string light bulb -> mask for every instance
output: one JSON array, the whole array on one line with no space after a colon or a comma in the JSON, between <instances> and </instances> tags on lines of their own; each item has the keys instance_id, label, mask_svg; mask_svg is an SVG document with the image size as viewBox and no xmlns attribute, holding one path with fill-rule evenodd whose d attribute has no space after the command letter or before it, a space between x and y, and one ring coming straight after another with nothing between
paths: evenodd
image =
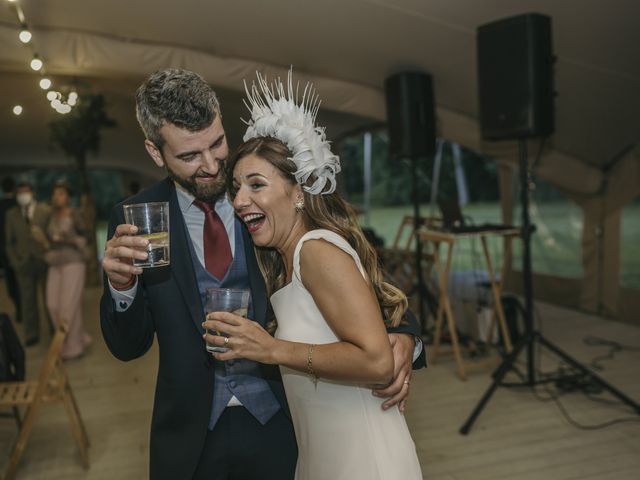
<instances>
[{"instance_id":1,"label":"string light bulb","mask_svg":"<svg viewBox=\"0 0 640 480\"><path fill-rule=\"evenodd\" d=\"M31 50L33 54L30 64L31 69L41 74L39 85L41 89L47 91L46 96L52 107L61 114L66 114L70 112L78 99L77 93L73 90L69 93L69 87L63 87L65 95L59 92L49 90L52 86L52 81L48 78L44 76L44 63L32 46ZM32 41L33 33L29 30L25 16L20 4L16 4L14 8L16 14L20 25L20 30L18 35L19 39L22 43L27 44ZM12 112L16 115L21 115L23 108L19 105L15 105ZM17 0L7 0L8 2L17 3Z\"/></svg>"},{"instance_id":2,"label":"string light bulb","mask_svg":"<svg viewBox=\"0 0 640 480\"><path fill-rule=\"evenodd\" d=\"M30 64L31 68L35 71L39 71L43 66L43 62L37 55L33 57Z\"/></svg>"},{"instance_id":3,"label":"string light bulb","mask_svg":"<svg viewBox=\"0 0 640 480\"><path fill-rule=\"evenodd\" d=\"M76 91L72 91L68 94L67 99L67 104L71 106L75 106L77 102L78 98L78 95Z\"/></svg>"},{"instance_id":4,"label":"string light bulb","mask_svg":"<svg viewBox=\"0 0 640 480\"><path fill-rule=\"evenodd\" d=\"M27 26L23 26L23 27L19 34L19 38L22 43L26 44L30 42L32 38L32 34L31 33L26 27Z\"/></svg>"}]
</instances>

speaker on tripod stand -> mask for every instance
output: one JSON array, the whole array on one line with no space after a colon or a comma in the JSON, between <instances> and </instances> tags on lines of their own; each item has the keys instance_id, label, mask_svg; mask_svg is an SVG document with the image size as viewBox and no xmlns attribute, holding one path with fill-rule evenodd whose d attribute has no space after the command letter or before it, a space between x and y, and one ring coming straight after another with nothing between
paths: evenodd
<instances>
[{"instance_id":1,"label":"speaker on tripod stand","mask_svg":"<svg viewBox=\"0 0 640 480\"><path fill-rule=\"evenodd\" d=\"M522 265L525 331L523 336L494 372L492 382L459 432L467 435L475 421L522 351L526 353L527 370L523 384L532 387L538 384L535 367L535 343L547 349L588 378L592 379L616 397L640 414L640 405L582 365L548 340L533 327L533 303L530 237L534 230L529 219L529 169L527 157L527 139L533 137L543 137L553 133L553 61L550 17L538 14L525 14L496 21L479 27L477 33L477 48L481 131L484 140L518 140L522 223L523 261Z\"/></svg>"},{"instance_id":2,"label":"speaker on tripod stand","mask_svg":"<svg viewBox=\"0 0 640 480\"><path fill-rule=\"evenodd\" d=\"M409 160L411 164L412 190L412 196L414 211L414 229L416 232L421 225L420 206L418 182L418 164L422 162L426 163L435 154L435 141L436 133L433 89L431 76L421 72L402 72L386 78L384 85L385 89L387 110L390 156L392 161ZM422 243L418 235L415 235L416 242L415 265L417 277L417 283L414 290L418 300L419 304L418 314L421 327L424 332L426 322L426 315L424 303L429 297L425 285L421 263L422 255Z\"/></svg>"}]
</instances>

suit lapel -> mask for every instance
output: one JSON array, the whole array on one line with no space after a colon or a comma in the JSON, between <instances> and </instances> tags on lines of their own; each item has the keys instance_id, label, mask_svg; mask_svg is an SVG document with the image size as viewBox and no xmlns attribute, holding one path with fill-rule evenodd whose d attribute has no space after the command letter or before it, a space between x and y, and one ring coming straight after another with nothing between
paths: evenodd
<instances>
[{"instance_id":1,"label":"suit lapel","mask_svg":"<svg viewBox=\"0 0 640 480\"><path fill-rule=\"evenodd\" d=\"M175 191L175 187L172 186L169 199L170 207L170 234L171 256L170 267L189 311L192 320L200 333L204 333L201 323L204 321L204 313L202 307L200 295L192 260L189 247L190 238L186 229Z\"/></svg>"}]
</instances>

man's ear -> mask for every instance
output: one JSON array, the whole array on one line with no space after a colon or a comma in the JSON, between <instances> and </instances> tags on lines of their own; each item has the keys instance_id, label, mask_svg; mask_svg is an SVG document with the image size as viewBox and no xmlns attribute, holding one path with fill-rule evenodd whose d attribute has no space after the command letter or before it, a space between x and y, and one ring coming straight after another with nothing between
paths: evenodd
<instances>
[{"instance_id":1,"label":"man's ear","mask_svg":"<svg viewBox=\"0 0 640 480\"><path fill-rule=\"evenodd\" d=\"M158 148L154 143L147 139L143 142L148 153L151 157L156 165L159 167L164 167L165 165L164 160L162 154Z\"/></svg>"}]
</instances>

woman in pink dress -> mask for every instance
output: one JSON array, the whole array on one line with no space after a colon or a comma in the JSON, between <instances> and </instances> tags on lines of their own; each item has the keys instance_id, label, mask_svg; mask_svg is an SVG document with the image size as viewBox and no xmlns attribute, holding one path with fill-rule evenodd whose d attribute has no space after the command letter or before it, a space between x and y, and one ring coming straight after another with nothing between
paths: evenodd
<instances>
[{"instance_id":1,"label":"woman in pink dress","mask_svg":"<svg viewBox=\"0 0 640 480\"><path fill-rule=\"evenodd\" d=\"M62 359L71 359L81 356L92 340L83 325L82 306L86 268L84 251L87 243L84 224L80 213L70 206L71 194L70 188L64 183L59 182L54 186L51 199L52 213L46 232L50 246L44 257L49 266L46 291L46 304L53 322L56 326L61 320L68 323L69 331L61 352Z\"/></svg>"}]
</instances>

